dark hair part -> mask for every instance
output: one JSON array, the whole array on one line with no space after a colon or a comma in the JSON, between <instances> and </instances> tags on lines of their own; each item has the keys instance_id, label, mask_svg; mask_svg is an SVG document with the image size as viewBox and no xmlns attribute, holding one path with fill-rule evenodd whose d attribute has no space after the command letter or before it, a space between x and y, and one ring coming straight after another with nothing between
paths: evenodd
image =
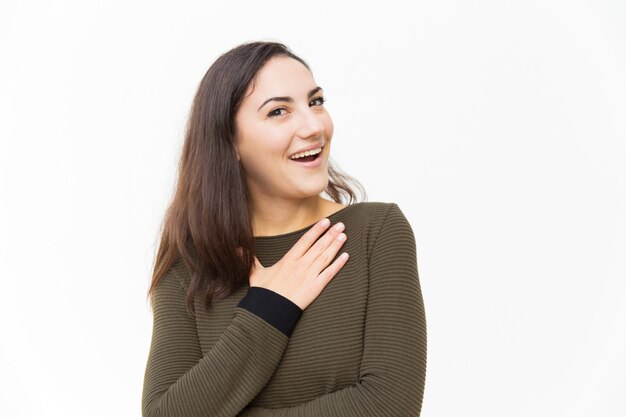
<instances>
[{"instance_id":1,"label":"dark hair part","mask_svg":"<svg viewBox=\"0 0 626 417\"><path fill-rule=\"evenodd\" d=\"M244 173L237 158L234 145L236 130L235 117L249 85L266 62L276 56L286 56L297 60L310 70L305 61L293 54L287 46L276 42L247 42L236 47L220 56L210 67L201 81L194 98L186 127L185 138L178 166L178 180L172 201L165 214L161 229L161 237L153 269L148 295L152 304L157 285L160 280L177 261L182 260L190 272L190 282L186 294L187 312L195 314L194 299L196 292L201 291L206 295L205 308L209 309L213 300L223 299L248 282L254 262L254 239ZM349 197L348 205L357 200L350 183L354 183L366 199L365 190L359 182L335 168L329 158L329 181L325 192L336 202L342 203L342 196ZM243 248L241 257L237 252L238 247Z\"/></svg>"}]
</instances>

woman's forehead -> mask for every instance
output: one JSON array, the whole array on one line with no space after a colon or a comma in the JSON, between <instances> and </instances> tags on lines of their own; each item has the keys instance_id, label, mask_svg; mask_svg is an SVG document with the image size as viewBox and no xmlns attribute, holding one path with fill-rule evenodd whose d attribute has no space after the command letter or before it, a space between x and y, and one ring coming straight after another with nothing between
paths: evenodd
<instances>
[{"instance_id":1,"label":"woman's forehead","mask_svg":"<svg viewBox=\"0 0 626 417\"><path fill-rule=\"evenodd\" d=\"M291 97L306 96L311 89L316 87L315 81L310 71L301 63L293 58L285 57L276 57L267 62L257 73L255 79L251 82L246 96L254 100L258 101L257 107L270 97L291 96Z\"/></svg>"}]
</instances>

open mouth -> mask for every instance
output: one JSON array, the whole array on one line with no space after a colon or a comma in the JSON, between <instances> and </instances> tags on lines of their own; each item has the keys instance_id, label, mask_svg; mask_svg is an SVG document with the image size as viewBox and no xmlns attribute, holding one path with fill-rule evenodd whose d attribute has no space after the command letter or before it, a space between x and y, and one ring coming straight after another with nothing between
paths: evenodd
<instances>
[{"instance_id":1,"label":"open mouth","mask_svg":"<svg viewBox=\"0 0 626 417\"><path fill-rule=\"evenodd\" d=\"M290 158L292 161L297 162L301 162L303 163L310 162L314 161L320 157L323 151L324 147L323 145L319 153L312 155L308 155L303 157L295 158Z\"/></svg>"},{"instance_id":2,"label":"open mouth","mask_svg":"<svg viewBox=\"0 0 626 417\"><path fill-rule=\"evenodd\" d=\"M299 158L293 159L296 162L310 162L316 160L321 155L321 151L320 153Z\"/></svg>"}]
</instances>

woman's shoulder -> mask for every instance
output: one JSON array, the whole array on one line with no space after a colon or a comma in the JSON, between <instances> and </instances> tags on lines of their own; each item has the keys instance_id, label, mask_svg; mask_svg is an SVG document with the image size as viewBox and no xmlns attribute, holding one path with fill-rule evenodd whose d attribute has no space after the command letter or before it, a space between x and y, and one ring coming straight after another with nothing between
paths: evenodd
<instances>
[{"instance_id":1,"label":"woman's shoulder","mask_svg":"<svg viewBox=\"0 0 626 417\"><path fill-rule=\"evenodd\" d=\"M383 243L386 245L390 242L405 243L410 240L414 239L413 230L404 213L398 204L393 202L370 201L372 202L363 202L354 204L351 209L347 210L341 221L346 222L346 227L350 226L353 230L357 230L364 235L367 241L368 252L369 254L378 240L379 245Z\"/></svg>"},{"instance_id":2,"label":"woman's shoulder","mask_svg":"<svg viewBox=\"0 0 626 417\"><path fill-rule=\"evenodd\" d=\"M342 221L346 226L354 231L362 232L366 234L372 243L380 233L383 227L392 226L399 223L407 222L404 214L397 203L393 202L373 201L365 201L351 204L337 211L330 217L333 222Z\"/></svg>"},{"instance_id":3,"label":"woman's shoulder","mask_svg":"<svg viewBox=\"0 0 626 417\"><path fill-rule=\"evenodd\" d=\"M164 284L166 283L170 286L174 286L181 287L185 289L188 288L190 281L190 272L187 265L184 261L182 257L178 256L167 269L160 281Z\"/></svg>"},{"instance_id":4,"label":"woman's shoulder","mask_svg":"<svg viewBox=\"0 0 626 417\"><path fill-rule=\"evenodd\" d=\"M345 217L352 220L380 227L386 220L390 213L403 213L397 203L393 202L370 201L356 203L346 206L339 211L345 211Z\"/></svg>"}]
</instances>

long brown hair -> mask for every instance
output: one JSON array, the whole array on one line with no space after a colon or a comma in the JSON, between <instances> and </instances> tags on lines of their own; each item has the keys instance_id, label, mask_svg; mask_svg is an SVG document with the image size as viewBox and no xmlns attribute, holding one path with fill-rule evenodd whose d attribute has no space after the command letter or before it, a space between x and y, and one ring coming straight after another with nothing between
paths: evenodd
<instances>
[{"instance_id":1,"label":"long brown hair","mask_svg":"<svg viewBox=\"0 0 626 417\"><path fill-rule=\"evenodd\" d=\"M203 291L206 297L205 306L208 311L213 300L222 299L248 282L254 262L254 239L244 173L236 156L234 141L236 130L235 117L249 85L263 65L274 56L283 55L298 60L310 71L310 67L284 44L275 42L247 42L236 47L220 56L210 67L199 84L187 122L183 147L178 166L178 179L173 199L165 214L161 229L162 233L154 265L148 296L152 304L158 282L177 261L182 260L190 272L190 282L186 294L186 307L188 312L195 314L193 299L197 291ZM359 182L335 168L329 157L328 173L329 181L325 193L336 202L341 203L343 195L349 198L347 205L357 201L351 183L355 184L366 200L365 190ZM241 257L237 252L238 246L244 250Z\"/></svg>"}]
</instances>

